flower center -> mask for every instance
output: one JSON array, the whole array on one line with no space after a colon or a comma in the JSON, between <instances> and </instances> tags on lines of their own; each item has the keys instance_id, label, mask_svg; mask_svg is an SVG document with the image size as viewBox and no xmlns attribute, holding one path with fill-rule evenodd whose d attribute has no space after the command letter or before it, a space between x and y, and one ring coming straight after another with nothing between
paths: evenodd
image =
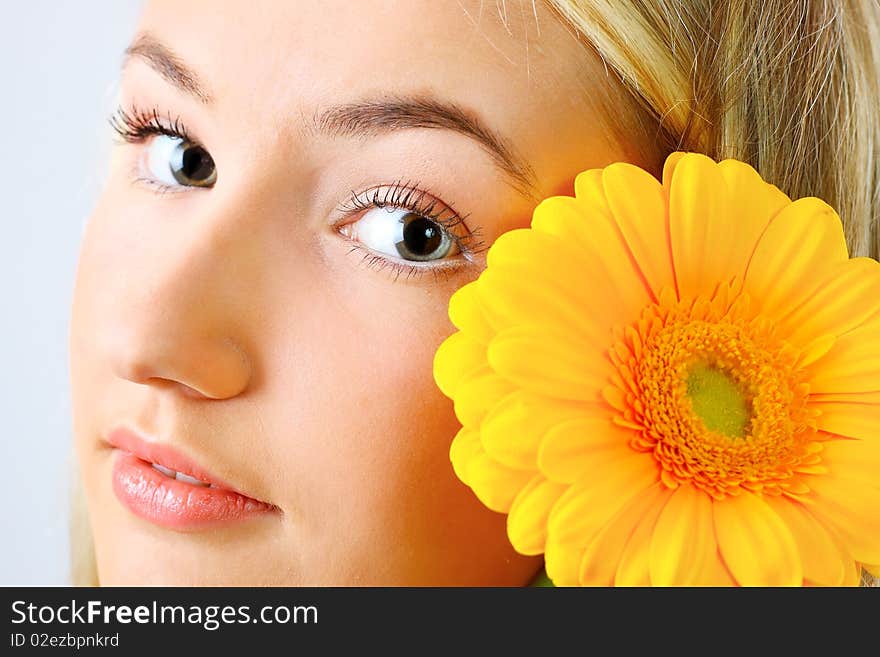
<instances>
[{"instance_id":1,"label":"flower center","mask_svg":"<svg viewBox=\"0 0 880 657\"><path fill-rule=\"evenodd\" d=\"M687 380L687 395L690 399L694 411L703 422L707 430L717 432L733 438L744 438L746 429L751 419L752 412L750 399L737 382L720 369L701 361L690 370Z\"/></svg>"},{"instance_id":2,"label":"flower center","mask_svg":"<svg viewBox=\"0 0 880 657\"><path fill-rule=\"evenodd\" d=\"M713 297L679 301L670 289L662 291L659 303L650 305L635 324L616 331L618 339L608 353L618 373L604 395L621 413L614 421L635 430L630 446L639 451L652 453L660 466L662 481L671 488L688 482L718 498L737 493L739 488L777 493L804 487L795 480L798 467L818 463L821 444L816 441L815 417L806 405L809 388L804 374L797 366L799 351L777 337L771 321L750 311L748 296L732 294L732 285L720 285Z\"/></svg>"}]
</instances>

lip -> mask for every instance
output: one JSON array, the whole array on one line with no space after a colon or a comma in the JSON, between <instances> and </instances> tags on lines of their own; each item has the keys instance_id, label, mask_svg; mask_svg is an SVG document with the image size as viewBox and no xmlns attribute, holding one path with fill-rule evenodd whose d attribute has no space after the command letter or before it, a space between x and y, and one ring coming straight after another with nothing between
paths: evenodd
<instances>
[{"instance_id":1,"label":"lip","mask_svg":"<svg viewBox=\"0 0 880 657\"><path fill-rule=\"evenodd\" d=\"M251 497L231 487L203 469L172 447L144 439L134 432L124 427L117 427L105 439L116 451L112 475L113 490L120 502L136 516L167 528L180 531L198 531L241 521L273 511L274 506ZM199 480L210 486L194 484L171 477L154 468L154 464Z\"/></svg>"}]
</instances>

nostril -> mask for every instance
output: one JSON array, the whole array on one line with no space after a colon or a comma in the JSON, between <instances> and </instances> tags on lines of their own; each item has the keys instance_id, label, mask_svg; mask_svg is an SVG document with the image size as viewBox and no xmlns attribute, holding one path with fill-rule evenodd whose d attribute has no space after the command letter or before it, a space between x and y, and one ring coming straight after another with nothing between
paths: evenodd
<instances>
[{"instance_id":1,"label":"nostril","mask_svg":"<svg viewBox=\"0 0 880 657\"><path fill-rule=\"evenodd\" d=\"M211 397L196 389L180 382L160 377L150 377L141 383L159 389L166 389L175 391L185 396L195 399L207 399Z\"/></svg>"}]
</instances>

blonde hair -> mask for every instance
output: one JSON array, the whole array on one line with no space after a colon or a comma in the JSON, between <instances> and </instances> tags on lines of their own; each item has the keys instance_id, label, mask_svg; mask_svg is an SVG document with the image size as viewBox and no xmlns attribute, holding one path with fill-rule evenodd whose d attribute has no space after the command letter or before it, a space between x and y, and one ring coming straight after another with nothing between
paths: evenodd
<instances>
[{"instance_id":1,"label":"blonde hair","mask_svg":"<svg viewBox=\"0 0 880 657\"><path fill-rule=\"evenodd\" d=\"M842 217L851 255L880 258L880 127L876 111L880 102L880 5L874 0L729 0L722 2L667 0L544 0L551 10L575 31L578 38L597 52L654 122L658 149L699 151L715 159L734 158L750 163L760 174L794 198L816 195L832 205Z\"/></svg>"},{"instance_id":2,"label":"blonde hair","mask_svg":"<svg viewBox=\"0 0 880 657\"><path fill-rule=\"evenodd\" d=\"M746 162L792 197L818 196L835 207L843 220L851 255L880 258L880 125L876 115L880 102L880 6L874 0L729 0L722 2L667 0L543 0L587 47L594 49L633 97L647 119L642 126L663 153L679 150L700 151L716 159L732 157ZM72 527L72 577L74 584L97 584L92 544L81 496L75 494ZM862 583L877 585L880 580L865 573ZM506 21L505 0L496 0Z\"/></svg>"}]
</instances>

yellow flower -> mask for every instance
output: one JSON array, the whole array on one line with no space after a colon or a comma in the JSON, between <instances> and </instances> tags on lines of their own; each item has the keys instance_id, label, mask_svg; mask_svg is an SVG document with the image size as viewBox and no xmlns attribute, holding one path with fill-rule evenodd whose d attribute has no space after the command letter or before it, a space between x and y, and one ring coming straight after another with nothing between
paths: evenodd
<instances>
[{"instance_id":1,"label":"yellow flower","mask_svg":"<svg viewBox=\"0 0 880 657\"><path fill-rule=\"evenodd\" d=\"M880 262L849 257L839 216L819 198L790 199L741 161L715 161L695 153L673 153L665 163L662 183L638 167L620 162L577 175L574 197L554 196L537 205L530 227L504 233L489 250L485 272L452 295L448 315L459 330L440 345L433 364L436 383L452 399L461 426L449 454L456 474L491 510L506 513L509 539L520 554L544 554L547 573L556 585L857 585L860 564L880 564Z\"/></svg>"}]
</instances>

